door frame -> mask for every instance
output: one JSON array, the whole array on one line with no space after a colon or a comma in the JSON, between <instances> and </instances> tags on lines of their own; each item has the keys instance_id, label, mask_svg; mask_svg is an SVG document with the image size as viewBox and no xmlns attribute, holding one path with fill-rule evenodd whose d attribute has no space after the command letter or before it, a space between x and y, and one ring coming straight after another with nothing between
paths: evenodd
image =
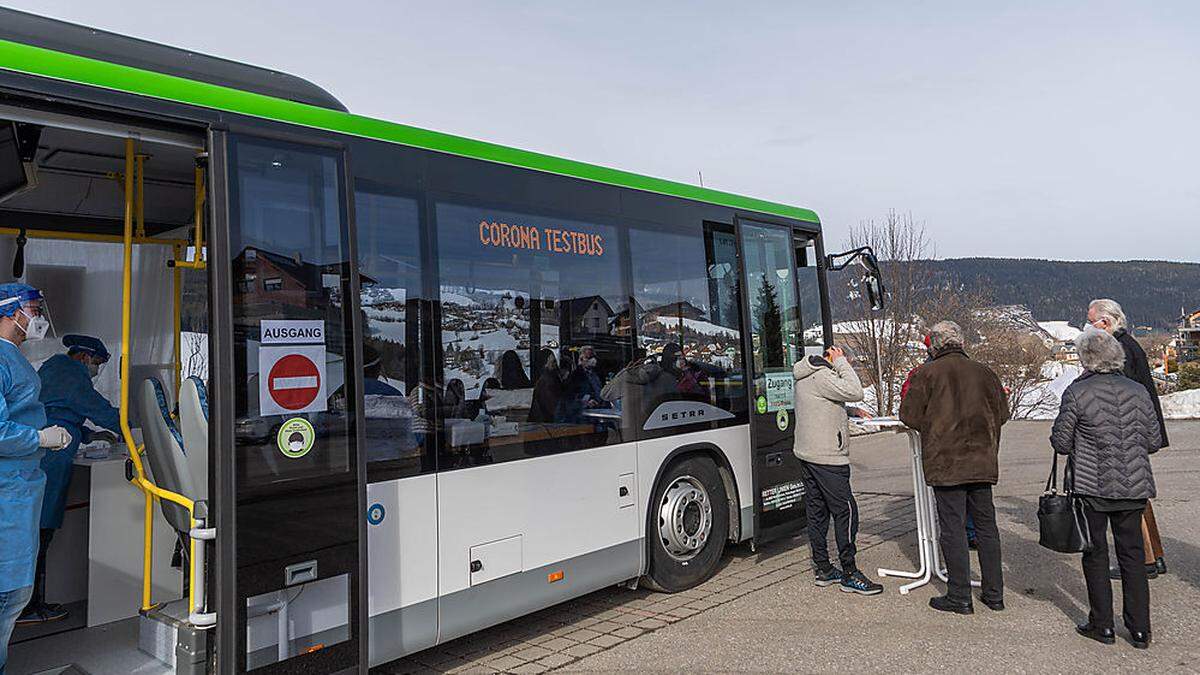
<instances>
[{"instance_id":1,"label":"door frame","mask_svg":"<svg viewBox=\"0 0 1200 675\"><path fill-rule=\"evenodd\" d=\"M234 379L235 368L232 305L231 222L229 146L232 135L296 144L327 151L332 150L341 154L347 256L349 261L349 291L344 299L343 321L355 365L362 363L360 292L353 173L349 147L335 138L239 122L211 124L208 131L208 248L210 323L209 358L211 391L224 392L210 398L210 515L217 528L210 597L218 615L214 644L209 643L209 665L217 664L220 672L238 672L246 657L239 649L247 623L236 620L240 616L237 586L237 499ZM358 628L357 666L343 672L367 672L369 665L368 557L367 550L366 491L365 431L362 406L363 372L357 365L344 381L348 398L357 401L350 423L355 445L358 513L357 524L358 543L356 616Z\"/></svg>"},{"instance_id":2,"label":"door frame","mask_svg":"<svg viewBox=\"0 0 1200 675\"><path fill-rule=\"evenodd\" d=\"M797 526L790 524L773 528L768 533L762 530L761 487L761 476L757 458L757 434L755 428L755 397L753 387L756 376L753 361L753 340L751 295L746 274L746 259L743 244L743 230L745 224L776 226L787 229L792 253L789 257L792 272L791 281L796 299L800 298L794 253L794 246L797 233L814 239L821 318L824 340L827 346L832 343L832 328L830 318L824 259L824 249L820 226L805 227L789 221L753 214L737 214L734 218L734 230L737 243L738 270L743 331L742 338L747 390L747 411L749 423L751 476L753 511L753 531L752 546L767 542L797 530ZM801 344L796 346L802 352L805 345ZM797 417L795 424L801 423Z\"/></svg>"}]
</instances>

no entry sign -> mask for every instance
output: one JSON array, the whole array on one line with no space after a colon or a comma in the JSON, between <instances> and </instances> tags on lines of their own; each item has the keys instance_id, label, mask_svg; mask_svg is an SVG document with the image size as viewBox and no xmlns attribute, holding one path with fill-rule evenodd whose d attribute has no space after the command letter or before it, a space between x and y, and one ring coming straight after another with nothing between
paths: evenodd
<instances>
[{"instance_id":1,"label":"no entry sign","mask_svg":"<svg viewBox=\"0 0 1200 675\"><path fill-rule=\"evenodd\" d=\"M322 376L316 364L305 355L290 353L277 361L269 373L267 385L270 396L280 406L291 411L300 410L312 404L320 392Z\"/></svg>"},{"instance_id":2,"label":"no entry sign","mask_svg":"<svg viewBox=\"0 0 1200 675\"><path fill-rule=\"evenodd\" d=\"M271 340L264 340L264 344L259 349L259 400L261 416L318 412L327 410L326 353L324 344L270 344ZM274 330L287 329L288 322L272 321ZM323 343L323 333L319 333L318 337ZM294 322L300 325L313 322ZM268 322L264 321L264 331Z\"/></svg>"}]
</instances>

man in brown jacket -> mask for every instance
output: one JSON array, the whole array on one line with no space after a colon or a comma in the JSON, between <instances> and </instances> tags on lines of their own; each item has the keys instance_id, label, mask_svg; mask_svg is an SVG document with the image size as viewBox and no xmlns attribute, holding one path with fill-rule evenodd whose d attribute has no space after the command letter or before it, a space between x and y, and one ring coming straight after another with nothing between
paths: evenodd
<instances>
[{"instance_id":1,"label":"man in brown jacket","mask_svg":"<svg viewBox=\"0 0 1200 675\"><path fill-rule=\"evenodd\" d=\"M962 614L974 613L970 587L970 560L964 521L969 513L976 526L982 581L981 603L996 611L1004 609L1000 543L992 497L992 486L998 482L998 455L1001 427L1009 418L1006 395L998 376L988 368L966 356L962 330L955 322L945 321L933 325L930 334L934 358L914 372L908 393L901 403L900 418L906 425L920 432L925 482L934 488L940 528L939 539L949 578L947 595L930 599L931 608Z\"/></svg>"}]
</instances>

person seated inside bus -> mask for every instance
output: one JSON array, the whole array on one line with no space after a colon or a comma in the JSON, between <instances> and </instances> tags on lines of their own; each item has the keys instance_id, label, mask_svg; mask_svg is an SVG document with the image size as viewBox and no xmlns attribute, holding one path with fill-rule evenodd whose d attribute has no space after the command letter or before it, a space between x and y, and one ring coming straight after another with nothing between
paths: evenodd
<instances>
[{"instance_id":1,"label":"person seated inside bus","mask_svg":"<svg viewBox=\"0 0 1200 675\"><path fill-rule=\"evenodd\" d=\"M622 424L627 428L640 428L658 403L674 395L675 387L675 378L665 373L658 358L651 355L645 355L633 361L611 378L600 392L604 400L621 407L622 415Z\"/></svg>"},{"instance_id":2,"label":"person seated inside bus","mask_svg":"<svg viewBox=\"0 0 1200 675\"><path fill-rule=\"evenodd\" d=\"M562 419L560 407L562 403L564 391L564 383L557 359L551 349L543 348L538 351L537 359L540 364L540 368L534 388L531 405L527 420L532 423L554 423Z\"/></svg>"},{"instance_id":3,"label":"person seated inside bus","mask_svg":"<svg viewBox=\"0 0 1200 675\"><path fill-rule=\"evenodd\" d=\"M676 389L679 393L707 398L707 387L701 383L707 381L707 375L686 359L685 353L677 343L668 343L664 347L661 359L661 365L665 373L676 378Z\"/></svg>"},{"instance_id":4,"label":"person seated inside bus","mask_svg":"<svg viewBox=\"0 0 1200 675\"><path fill-rule=\"evenodd\" d=\"M438 404L441 412L440 419L471 419L466 416L466 397L465 386L461 379L453 378L446 382L445 391Z\"/></svg>"},{"instance_id":5,"label":"person seated inside bus","mask_svg":"<svg viewBox=\"0 0 1200 675\"><path fill-rule=\"evenodd\" d=\"M587 345L580 348L577 366L571 373L565 385L567 407L564 421L575 423L587 423L597 421L586 416L586 412L594 409L611 407L610 403L603 398L602 393L603 384L597 369L598 361L594 347Z\"/></svg>"},{"instance_id":6,"label":"person seated inside bus","mask_svg":"<svg viewBox=\"0 0 1200 675\"><path fill-rule=\"evenodd\" d=\"M507 390L527 389L533 386L516 351L511 349L504 352L496 369L500 388Z\"/></svg>"},{"instance_id":7,"label":"person seated inside bus","mask_svg":"<svg viewBox=\"0 0 1200 675\"><path fill-rule=\"evenodd\" d=\"M46 561L48 549L55 534L63 525L68 488L73 472L75 455L82 444L98 441L116 444L120 428L120 412L106 398L96 391L93 382L111 355L101 340L92 336L72 334L61 338L66 351L51 357L42 364L38 371L41 387L39 399L45 407L47 423L65 428L74 440L63 451L44 454L40 464L47 477L40 517L40 544L32 598L18 621L21 626L60 620L68 617L68 611L60 605L46 602ZM85 420L103 429L95 431L84 426Z\"/></svg>"}]
</instances>

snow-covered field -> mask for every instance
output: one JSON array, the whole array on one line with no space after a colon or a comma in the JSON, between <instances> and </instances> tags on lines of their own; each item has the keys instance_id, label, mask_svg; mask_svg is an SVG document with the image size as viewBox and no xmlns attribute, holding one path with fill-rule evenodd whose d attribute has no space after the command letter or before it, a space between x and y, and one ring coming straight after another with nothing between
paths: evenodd
<instances>
[{"instance_id":1,"label":"snow-covered field","mask_svg":"<svg viewBox=\"0 0 1200 675\"><path fill-rule=\"evenodd\" d=\"M671 317L656 316L653 320L657 323L669 328L673 328L678 326L682 322L683 326L690 330L703 335L715 335L738 336L739 330L700 320L684 318L682 319Z\"/></svg>"},{"instance_id":2,"label":"snow-covered field","mask_svg":"<svg viewBox=\"0 0 1200 675\"><path fill-rule=\"evenodd\" d=\"M1080 329L1076 328L1066 321L1045 321L1038 322L1038 326L1057 341L1062 342L1068 342L1073 340L1083 332Z\"/></svg>"},{"instance_id":3,"label":"snow-covered field","mask_svg":"<svg viewBox=\"0 0 1200 675\"><path fill-rule=\"evenodd\" d=\"M1172 393L1161 397L1164 416L1169 419L1185 419L1200 418L1200 389Z\"/></svg>"}]
</instances>

